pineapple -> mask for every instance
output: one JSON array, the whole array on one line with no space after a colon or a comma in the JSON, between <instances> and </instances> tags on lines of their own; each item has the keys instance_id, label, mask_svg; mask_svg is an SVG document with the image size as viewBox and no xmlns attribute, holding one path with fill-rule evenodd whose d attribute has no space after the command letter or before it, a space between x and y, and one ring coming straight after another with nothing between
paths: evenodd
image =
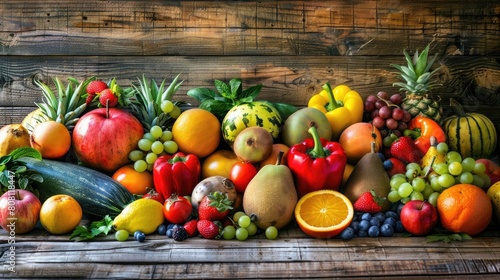
<instances>
[{"instance_id":1,"label":"pineapple","mask_svg":"<svg viewBox=\"0 0 500 280\"><path fill-rule=\"evenodd\" d=\"M141 122L146 132L150 131L151 127L156 125L161 127L163 130L170 129L174 121L180 113L180 109L177 105L180 103L174 103L174 109L169 112L164 112L161 107L163 102L172 100L173 95L177 92L183 81L178 81L179 75L177 75L170 85L165 90L165 79L159 86L153 79L149 81L143 76L142 80L138 79L138 85L133 84L133 89L132 96L126 103L131 106L131 111Z\"/></svg>"},{"instance_id":2,"label":"pineapple","mask_svg":"<svg viewBox=\"0 0 500 280\"><path fill-rule=\"evenodd\" d=\"M413 58L413 60L405 50L403 52L407 61L407 66L401 65L391 65L398 69L400 76L404 82L397 82L392 85L400 87L400 91L406 91L406 96L402 104L402 109L407 110L413 118L418 115L427 117L434 120L441 125L442 123L443 110L438 100L434 100L428 93L436 83L433 79L434 74L441 68L439 67L431 72L430 70L437 57L437 54L428 60L429 45L420 53L416 51Z\"/></svg>"},{"instance_id":3,"label":"pineapple","mask_svg":"<svg viewBox=\"0 0 500 280\"><path fill-rule=\"evenodd\" d=\"M65 125L68 129L71 132L79 118L79 117L87 107L86 100L86 85L94 78L90 78L80 82L73 78L68 78L68 83L66 88L59 78L55 78L54 83L56 87L57 93L54 93L49 87L49 86L38 80L34 81L36 85L40 87L43 95L42 102L36 104L40 109L42 114L36 119L36 123L52 120L59 122ZM30 132L35 128L31 125L27 128Z\"/></svg>"}]
</instances>

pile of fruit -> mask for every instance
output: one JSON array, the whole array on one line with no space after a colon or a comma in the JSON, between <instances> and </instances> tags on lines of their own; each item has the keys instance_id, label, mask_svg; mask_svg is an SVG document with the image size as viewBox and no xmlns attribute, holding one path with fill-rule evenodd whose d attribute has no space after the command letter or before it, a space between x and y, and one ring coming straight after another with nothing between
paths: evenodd
<instances>
[{"instance_id":1,"label":"pile of fruit","mask_svg":"<svg viewBox=\"0 0 500 280\"><path fill-rule=\"evenodd\" d=\"M51 234L70 234L70 240L88 240L114 232L117 241L136 240L143 243L151 233L180 241L195 237L243 241L261 233L269 239L278 238L280 230L294 223L306 234L315 238L387 237L404 232L420 236L429 234L438 227L463 238L481 233L500 216L500 167L492 160L497 149L497 133L492 121L480 113L466 113L457 101L450 100L457 114L443 119L441 104L430 95L437 69L431 70L435 57L428 58L429 47L411 57L405 51L406 65L395 65L403 81L395 83L405 94L381 92L364 97L344 84L331 87L325 82L322 91L310 97L307 107L298 108L288 104L257 100L261 84L243 89L243 82L236 78L227 83L215 79L215 88L191 88L186 94L200 102L198 108L174 99L183 82L177 76L169 85L142 77L127 87L120 87L115 79L105 82L96 78L79 81L70 78L66 84L55 78L55 88L38 81L43 98L38 107L19 124L6 125L0 131L0 224L5 230L19 234L31 231L38 222ZM90 220L90 225L81 224L83 217Z\"/></svg>"}]
</instances>

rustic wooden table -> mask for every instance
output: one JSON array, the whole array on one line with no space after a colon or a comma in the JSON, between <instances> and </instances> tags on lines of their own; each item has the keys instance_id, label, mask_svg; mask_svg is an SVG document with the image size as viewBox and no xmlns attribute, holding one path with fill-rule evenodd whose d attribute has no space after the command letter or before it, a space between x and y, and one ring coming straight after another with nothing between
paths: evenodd
<instances>
[{"instance_id":1,"label":"rustic wooden table","mask_svg":"<svg viewBox=\"0 0 500 280\"><path fill-rule=\"evenodd\" d=\"M143 244L131 239L126 242L115 241L114 236L109 235L90 242L73 242L68 239L68 235L60 236L49 235L43 229L37 229L28 235L15 235L15 244L8 244L8 233L3 231L0 236L3 267L0 277L5 279L18 278L67 278L152 279L178 278L187 279L227 279L244 278L251 279L292 278L379 278L400 279L405 276L414 279L427 279L431 278L448 279L469 278L498 279L500 272L500 233L496 230L491 230L470 240L459 242L427 242L426 237L403 237L357 238L347 241L339 239L320 240L307 237L297 227L292 226L280 232L280 237L276 240L268 240L262 235L253 237L245 241L208 240L196 237L180 242L156 234L150 235ZM15 272L8 271L10 256L15 256Z\"/></svg>"}]
</instances>

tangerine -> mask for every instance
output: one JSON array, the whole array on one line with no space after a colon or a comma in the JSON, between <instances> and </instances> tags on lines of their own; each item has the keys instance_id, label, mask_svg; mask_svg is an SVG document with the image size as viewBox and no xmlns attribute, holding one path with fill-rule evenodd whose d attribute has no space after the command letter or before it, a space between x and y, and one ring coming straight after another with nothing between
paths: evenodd
<instances>
[{"instance_id":1,"label":"tangerine","mask_svg":"<svg viewBox=\"0 0 500 280\"><path fill-rule=\"evenodd\" d=\"M475 235L481 232L488 226L492 219L492 204L486 192L477 186L470 184L457 184L445 189L438 197L437 204L437 208L442 226L449 231L456 233L463 233L471 235Z\"/></svg>"},{"instance_id":2,"label":"tangerine","mask_svg":"<svg viewBox=\"0 0 500 280\"><path fill-rule=\"evenodd\" d=\"M289 148L287 145L280 143L275 143L277 144L273 144L271 154L265 159L259 163L260 168L264 167L263 166L271 164L271 165L275 165L277 162L277 158L280 151L283 151L284 153L281 160L280 164L282 164L287 165L287 161L286 159Z\"/></svg>"},{"instance_id":3,"label":"tangerine","mask_svg":"<svg viewBox=\"0 0 500 280\"><path fill-rule=\"evenodd\" d=\"M53 234L65 234L75 229L79 224L83 215L81 206L74 198L68 195L61 194L49 197L41 206L39 219L44 229Z\"/></svg>"},{"instance_id":4,"label":"tangerine","mask_svg":"<svg viewBox=\"0 0 500 280\"><path fill-rule=\"evenodd\" d=\"M37 150L42 154L42 158L53 159L59 158L65 155L69 150L71 146L71 136L69 131L66 126L61 123L54 121L47 121L36 125L30 137L30 141L31 147Z\"/></svg>"},{"instance_id":5,"label":"tangerine","mask_svg":"<svg viewBox=\"0 0 500 280\"><path fill-rule=\"evenodd\" d=\"M317 238L331 238L336 236L341 233L344 229L348 227L352 220L354 215L353 205L347 197L338 191L330 190L317 190L304 195L297 203L295 209L295 217L298 224L302 231L308 235Z\"/></svg>"},{"instance_id":6,"label":"tangerine","mask_svg":"<svg viewBox=\"0 0 500 280\"><path fill-rule=\"evenodd\" d=\"M214 114L206 110L198 108L192 108L181 113L172 126L173 141L177 143L179 151L189 154L193 154L201 158L206 157L215 151L219 145L221 137L221 126L220 122Z\"/></svg>"},{"instance_id":7,"label":"tangerine","mask_svg":"<svg viewBox=\"0 0 500 280\"><path fill-rule=\"evenodd\" d=\"M146 194L149 190L154 188L154 183L152 174L147 170L143 172L139 172L135 170L133 164L129 164L119 168L113 173L112 178L119 182L122 185L132 194L138 195L142 195Z\"/></svg>"}]
</instances>

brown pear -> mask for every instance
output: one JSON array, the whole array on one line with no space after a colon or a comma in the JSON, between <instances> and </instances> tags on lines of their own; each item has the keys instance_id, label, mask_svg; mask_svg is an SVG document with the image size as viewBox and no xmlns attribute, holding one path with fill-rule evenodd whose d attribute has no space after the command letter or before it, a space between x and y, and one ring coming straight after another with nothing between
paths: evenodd
<instances>
[{"instance_id":1,"label":"brown pear","mask_svg":"<svg viewBox=\"0 0 500 280\"><path fill-rule=\"evenodd\" d=\"M342 193L354 204L357 199L364 193L369 191L374 190L377 196L387 198L388 193L390 192L390 179L383 166L383 163L380 157L374 151L375 143L372 141L372 151L366 154L360 159L347 179L341 190ZM386 199L382 206L382 211L388 210L390 206L390 201Z\"/></svg>"},{"instance_id":2,"label":"brown pear","mask_svg":"<svg viewBox=\"0 0 500 280\"><path fill-rule=\"evenodd\" d=\"M298 196L295 187L292 173L289 168L285 165L280 164L282 153L278 157L277 164L273 165L267 165L263 166L249 183L243 195L243 208L245 213L250 217L257 227L264 230L270 226L274 226L279 229L287 225L292 220L294 212L295 206L298 200Z\"/></svg>"}]
</instances>

